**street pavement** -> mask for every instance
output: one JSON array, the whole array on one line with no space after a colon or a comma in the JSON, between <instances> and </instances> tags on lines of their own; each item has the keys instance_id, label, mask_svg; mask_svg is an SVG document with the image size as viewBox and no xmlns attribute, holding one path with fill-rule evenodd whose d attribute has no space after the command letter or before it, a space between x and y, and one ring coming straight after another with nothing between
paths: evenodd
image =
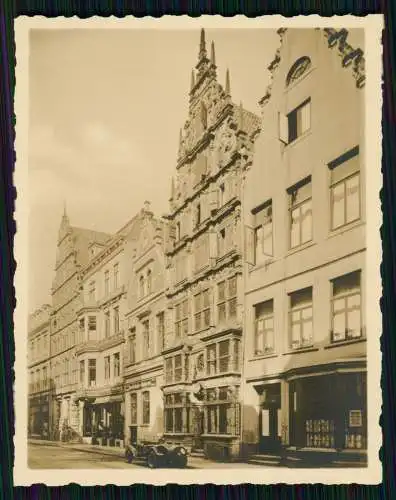
<instances>
[{"instance_id":1,"label":"street pavement","mask_svg":"<svg viewBox=\"0 0 396 500\"><path fill-rule=\"evenodd\" d=\"M145 461L138 461L127 464L124 458L122 449L114 449L104 450L88 445L80 445L49 443L42 442L28 443L28 467L32 469L104 469L111 468L116 469L147 468ZM190 455L187 468L192 469L218 469L263 468L257 465L242 463L218 463L201 457L191 456Z\"/></svg>"}]
</instances>

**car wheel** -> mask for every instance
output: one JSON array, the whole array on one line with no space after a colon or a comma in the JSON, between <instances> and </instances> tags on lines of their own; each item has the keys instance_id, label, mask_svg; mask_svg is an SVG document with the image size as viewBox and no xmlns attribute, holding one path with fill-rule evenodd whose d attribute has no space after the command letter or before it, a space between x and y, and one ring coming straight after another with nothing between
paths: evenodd
<instances>
[{"instance_id":1,"label":"car wheel","mask_svg":"<svg viewBox=\"0 0 396 500\"><path fill-rule=\"evenodd\" d=\"M181 468L185 468L187 465L187 456L179 456L177 460L177 467Z\"/></svg>"},{"instance_id":2,"label":"car wheel","mask_svg":"<svg viewBox=\"0 0 396 500\"><path fill-rule=\"evenodd\" d=\"M158 467L158 463L156 454L152 451L148 454L147 460L147 464L150 469L154 469Z\"/></svg>"}]
</instances>

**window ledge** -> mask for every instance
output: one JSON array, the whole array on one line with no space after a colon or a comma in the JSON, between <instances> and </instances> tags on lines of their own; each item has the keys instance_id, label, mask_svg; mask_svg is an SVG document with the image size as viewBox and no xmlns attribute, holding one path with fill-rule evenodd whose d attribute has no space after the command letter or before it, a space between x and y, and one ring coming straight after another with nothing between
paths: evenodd
<instances>
[{"instance_id":1,"label":"window ledge","mask_svg":"<svg viewBox=\"0 0 396 500\"><path fill-rule=\"evenodd\" d=\"M330 349L349 345L353 345L353 344L365 342L368 339L365 337L361 337L359 338L353 339L349 339L341 341L334 342L330 344L324 346L324 349Z\"/></svg>"},{"instance_id":2,"label":"window ledge","mask_svg":"<svg viewBox=\"0 0 396 500\"><path fill-rule=\"evenodd\" d=\"M330 229L330 232L327 238L328 239L344 234L344 233L356 228L361 227L365 225L365 223L361 218L357 220L349 223L334 229Z\"/></svg>"},{"instance_id":3,"label":"window ledge","mask_svg":"<svg viewBox=\"0 0 396 500\"><path fill-rule=\"evenodd\" d=\"M201 437L204 438L212 438L219 439L217 438L224 439L236 439L238 436L230 434L212 434L208 433L210 434L201 434Z\"/></svg>"},{"instance_id":4,"label":"window ledge","mask_svg":"<svg viewBox=\"0 0 396 500\"><path fill-rule=\"evenodd\" d=\"M306 348L301 348L293 350L288 351L282 354L284 355L282 356L291 355L302 353L319 351L319 348L317 347L304 347Z\"/></svg>"},{"instance_id":5,"label":"window ledge","mask_svg":"<svg viewBox=\"0 0 396 500\"><path fill-rule=\"evenodd\" d=\"M313 246L316 244L315 241L312 240L303 244L288 250L286 256L287 257L304 250Z\"/></svg>"},{"instance_id":6,"label":"window ledge","mask_svg":"<svg viewBox=\"0 0 396 500\"><path fill-rule=\"evenodd\" d=\"M279 354L275 352L265 354L257 355L247 360L248 362L252 362L263 359L269 359L274 358L279 356Z\"/></svg>"},{"instance_id":7,"label":"window ledge","mask_svg":"<svg viewBox=\"0 0 396 500\"><path fill-rule=\"evenodd\" d=\"M232 370L234 371L230 371L219 373L208 375L204 375L196 378L193 380L197 382L199 381L208 380L217 378L222 377L233 377L231 376L241 377L241 372L236 370Z\"/></svg>"},{"instance_id":8,"label":"window ledge","mask_svg":"<svg viewBox=\"0 0 396 500\"><path fill-rule=\"evenodd\" d=\"M286 152L290 150L293 146L299 143L303 140L312 135L312 129L309 129L301 135L291 142L284 144L284 152Z\"/></svg>"}]
</instances>

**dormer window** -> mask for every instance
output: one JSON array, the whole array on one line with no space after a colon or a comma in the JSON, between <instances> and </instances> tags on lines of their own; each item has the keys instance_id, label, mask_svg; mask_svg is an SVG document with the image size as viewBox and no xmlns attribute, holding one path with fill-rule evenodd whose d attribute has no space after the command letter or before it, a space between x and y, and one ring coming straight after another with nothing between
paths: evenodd
<instances>
[{"instance_id":1,"label":"dormer window","mask_svg":"<svg viewBox=\"0 0 396 500\"><path fill-rule=\"evenodd\" d=\"M286 80L286 87L293 83L301 77L311 66L311 59L307 56L303 56L296 61L292 66L289 71Z\"/></svg>"}]
</instances>

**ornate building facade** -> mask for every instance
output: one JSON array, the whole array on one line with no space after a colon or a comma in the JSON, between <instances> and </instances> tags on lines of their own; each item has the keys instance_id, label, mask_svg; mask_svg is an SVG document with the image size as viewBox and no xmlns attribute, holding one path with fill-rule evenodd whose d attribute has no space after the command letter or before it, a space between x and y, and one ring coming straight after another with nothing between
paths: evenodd
<instances>
[{"instance_id":1,"label":"ornate building facade","mask_svg":"<svg viewBox=\"0 0 396 500\"><path fill-rule=\"evenodd\" d=\"M281 46L269 68L272 72L272 85L261 102L264 126L256 145L255 158L246 180L244 213L247 247L245 311L243 441L245 453L284 455L297 462L304 460L304 465L329 462L357 463L366 460L367 434L366 371L365 280L366 235L365 230L364 60L362 50L350 47L347 30L315 29L280 29Z\"/></svg>"},{"instance_id":2,"label":"ornate building facade","mask_svg":"<svg viewBox=\"0 0 396 500\"><path fill-rule=\"evenodd\" d=\"M28 355L27 366L29 375L28 396L28 435L33 436L39 436L43 438L49 438L50 400L50 394L52 386L51 381L49 360L50 356L50 323L51 305L44 305L29 316L28 325Z\"/></svg>"},{"instance_id":3,"label":"ornate building facade","mask_svg":"<svg viewBox=\"0 0 396 500\"><path fill-rule=\"evenodd\" d=\"M163 384L163 365L162 354L165 332L165 270L164 237L166 230L166 221L155 218L150 210L150 206L147 201L125 245L125 260L128 264L128 284L126 292L125 322L126 328L126 341L124 353L125 426L125 440L134 443L146 440L156 440L163 432L163 397L161 388Z\"/></svg>"},{"instance_id":4,"label":"ornate building facade","mask_svg":"<svg viewBox=\"0 0 396 500\"><path fill-rule=\"evenodd\" d=\"M245 168L251 161L254 139L259 129L259 118L231 101L229 71L224 88L217 80L214 43L208 56L204 31L202 29L197 66L192 72L188 120L181 131L176 177L172 182L169 218L170 228L166 242L167 306L164 351L164 431L165 437L192 442L193 447L203 449L208 456L226 458L238 455L241 429L240 420L241 346L244 292L242 274L243 223L241 217L241 181Z\"/></svg>"}]
</instances>

